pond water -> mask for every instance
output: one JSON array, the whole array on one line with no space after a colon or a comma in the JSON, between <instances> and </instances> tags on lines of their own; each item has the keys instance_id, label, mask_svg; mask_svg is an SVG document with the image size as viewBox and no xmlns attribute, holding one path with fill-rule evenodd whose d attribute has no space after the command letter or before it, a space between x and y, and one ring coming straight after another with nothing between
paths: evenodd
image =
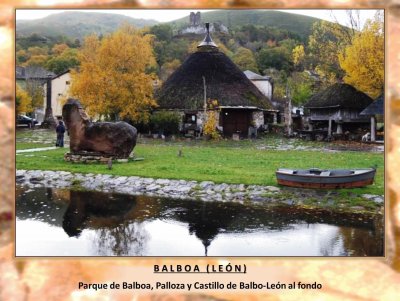
<instances>
[{"instance_id":1,"label":"pond water","mask_svg":"<svg viewBox=\"0 0 400 301\"><path fill-rule=\"evenodd\" d=\"M211 256L383 256L384 238L383 217L373 218L357 214L340 214L321 209L307 209L286 205L273 205L262 203L243 203L209 202L173 199L48 188L31 188L17 186L16 217L16 256Z\"/></svg>"}]
</instances>

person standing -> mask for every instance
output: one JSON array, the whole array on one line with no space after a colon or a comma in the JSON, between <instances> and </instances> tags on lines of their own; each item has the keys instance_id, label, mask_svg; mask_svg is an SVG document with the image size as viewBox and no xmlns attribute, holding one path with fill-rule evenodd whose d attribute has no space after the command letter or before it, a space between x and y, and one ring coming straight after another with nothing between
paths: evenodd
<instances>
[{"instance_id":1,"label":"person standing","mask_svg":"<svg viewBox=\"0 0 400 301\"><path fill-rule=\"evenodd\" d=\"M56 146L60 147L64 147L64 138L65 128L64 124L62 120L60 120L58 126L56 128L57 137Z\"/></svg>"}]
</instances>

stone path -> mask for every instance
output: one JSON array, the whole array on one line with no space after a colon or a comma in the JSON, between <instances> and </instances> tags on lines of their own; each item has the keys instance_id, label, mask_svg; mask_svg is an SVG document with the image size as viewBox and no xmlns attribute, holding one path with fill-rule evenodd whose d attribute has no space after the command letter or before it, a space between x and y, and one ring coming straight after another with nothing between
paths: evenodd
<instances>
[{"instance_id":1,"label":"stone path","mask_svg":"<svg viewBox=\"0 0 400 301\"><path fill-rule=\"evenodd\" d=\"M36 148L28 149L16 150L17 155L19 153L26 153L31 152L44 151L57 149L57 147L53 146L54 147L50 147Z\"/></svg>"}]
</instances>

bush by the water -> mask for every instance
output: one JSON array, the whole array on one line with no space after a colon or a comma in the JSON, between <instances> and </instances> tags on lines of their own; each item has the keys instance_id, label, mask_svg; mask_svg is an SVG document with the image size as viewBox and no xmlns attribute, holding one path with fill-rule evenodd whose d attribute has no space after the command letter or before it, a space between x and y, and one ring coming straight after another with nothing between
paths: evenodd
<instances>
[{"instance_id":1,"label":"bush by the water","mask_svg":"<svg viewBox=\"0 0 400 301\"><path fill-rule=\"evenodd\" d=\"M179 133L179 125L181 118L178 114L174 112L160 111L161 112L156 112L151 116L150 121L152 131L161 134L165 134L163 135L168 136Z\"/></svg>"}]
</instances>

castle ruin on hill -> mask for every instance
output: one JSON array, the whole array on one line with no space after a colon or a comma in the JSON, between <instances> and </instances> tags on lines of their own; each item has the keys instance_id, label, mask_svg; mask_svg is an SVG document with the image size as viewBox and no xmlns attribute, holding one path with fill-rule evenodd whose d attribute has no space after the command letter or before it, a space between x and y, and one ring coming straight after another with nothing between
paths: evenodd
<instances>
[{"instance_id":1,"label":"castle ruin on hill","mask_svg":"<svg viewBox=\"0 0 400 301\"><path fill-rule=\"evenodd\" d=\"M199 12L191 12L189 16L189 24L185 27L179 31L179 34L188 34L192 33L197 34L205 34L206 30L204 24L201 19L201 12L197 11ZM209 27L210 32L217 32L228 33L229 31L227 27L220 22L213 22L215 23L210 23L210 29Z\"/></svg>"}]
</instances>

